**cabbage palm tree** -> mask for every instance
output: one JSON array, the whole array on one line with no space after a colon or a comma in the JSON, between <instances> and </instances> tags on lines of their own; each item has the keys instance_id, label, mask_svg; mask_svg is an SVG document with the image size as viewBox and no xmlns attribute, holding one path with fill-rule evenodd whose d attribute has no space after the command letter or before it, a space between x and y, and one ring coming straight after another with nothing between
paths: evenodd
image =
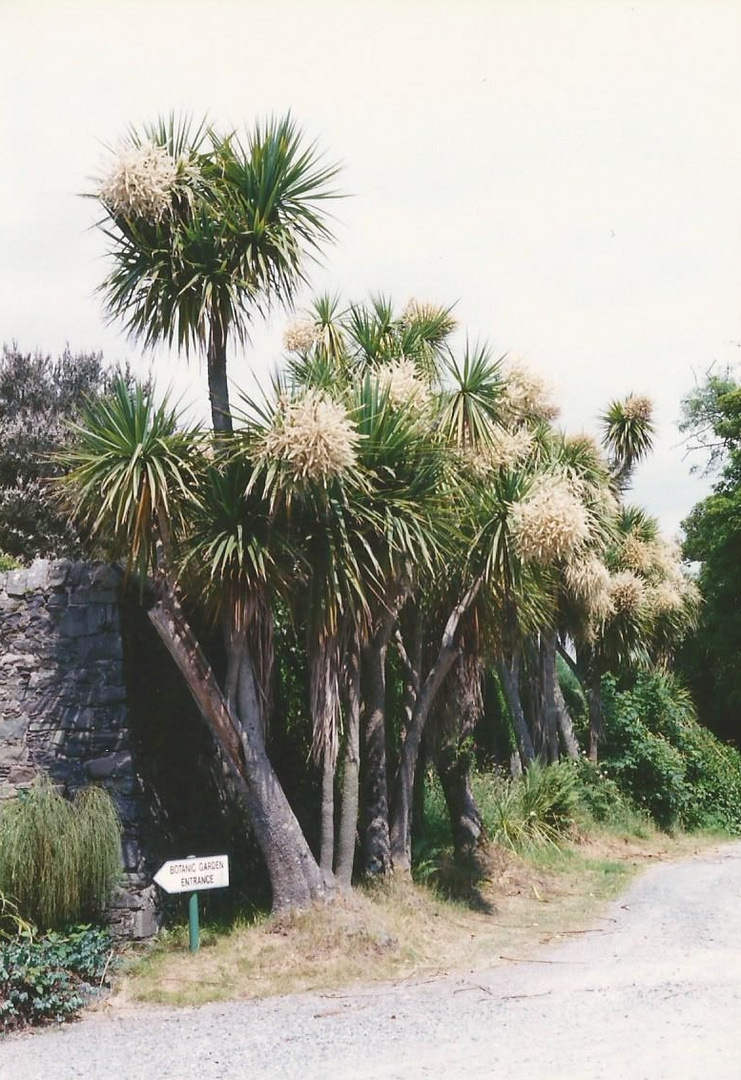
<instances>
[{"instance_id":1,"label":"cabbage palm tree","mask_svg":"<svg viewBox=\"0 0 741 1080\"><path fill-rule=\"evenodd\" d=\"M109 318L122 321L128 332L147 347L163 342L188 352L195 347L206 355L213 428L221 433L232 431L227 375L227 349L231 338L245 342L254 312L263 312L275 301L290 305L297 287L305 280L306 263L332 238L322 207L334 194L331 185L338 169L323 165L315 146L307 144L291 116L258 124L242 139L236 133L220 137L205 120L198 124L171 116L137 131L132 128L116 154L96 193L105 215L100 224L109 241L113 267L101 286Z\"/></svg>"},{"instance_id":2,"label":"cabbage palm tree","mask_svg":"<svg viewBox=\"0 0 741 1080\"><path fill-rule=\"evenodd\" d=\"M176 411L154 404L151 392L118 383L112 399L91 403L77 428L75 447L65 456L72 470L64 479L70 505L92 536L128 558L129 564L155 577L157 599L148 616L180 669L223 757L263 852L271 882L274 909L305 905L325 894L328 883L316 863L269 760L265 747L263 702L254 641L270 622L266 610L269 590L286 577L279 539L275 537L268 505L249 487L253 470L223 454L204 453L202 433L179 431ZM221 689L183 613L178 596L190 586L210 603L224 628L228 662L225 690Z\"/></svg>"},{"instance_id":3,"label":"cabbage palm tree","mask_svg":"<svg viewBox=\"0 0 741 1080\"><path fill-rule=\"evenodd\" d=\"M431 435L434 424L433 389L445 344L454 324L447 308L412 303L398 316L388 300L379 296L341 311L338 301L320 297L307 319L290 330L286 342L293 353L289 369L295 380L345 395L359 436L357 458L367 480L367 489L349 503L353 534L356 538L357 562L367 603L367 618L348 655L357 686L357 652L362 651L362 683L364 704L365 796L364 860L366 873L381 874L391 871L388 780L386 762L386 656L400 610L424 567L429 567L441 539L444 456ZM347 781L357 776L354 729L347 727L348 757L345 763L345 792L350 806L355 798ZM339 874L346 877L352 813L342 814Z\"/></svg>"}]
</instances>

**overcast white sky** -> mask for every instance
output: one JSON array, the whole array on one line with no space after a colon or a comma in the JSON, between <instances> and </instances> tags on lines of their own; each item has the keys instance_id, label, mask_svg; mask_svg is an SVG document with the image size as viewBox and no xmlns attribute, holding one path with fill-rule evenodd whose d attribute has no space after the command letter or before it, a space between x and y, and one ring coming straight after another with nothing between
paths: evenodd
<instances>
[{"instance_id":1,"label":"overcast white sky","mask_svg":"<svg viewBox=\"0 0 741 1080\"><path fill-rule=\"evenodd\" d=\"M127 126L176 110L207 115L224 129L290 110L331 159L344 163L340 186L352 196L337 206L337 242L311 280L315 291L338 290L353 300L381 290L403 305L409 297L452 303L469 336L524 355L555 383L568 430L592 430L609 400L634 390L654 397L659 431L657 453L640 471L634 493L672 532L706 488L689 477L676 430L680 399L712 362L735 365L741 355L741 4L736 0L469 0L447 1L187 0L0 0L0 336L25 350L102 349L109 361L129 359L195 400L205 395L203 374L163 352L145 357L113 327L105 326L96 286L105 274L104 241L93 228L94 204L80 198L101 163L103 144L114 143ZM285 317L275 315L269 328L256 330L253 349L233 359L232 377L238 382L277 363Z\"/></svg>"}]
</instances>

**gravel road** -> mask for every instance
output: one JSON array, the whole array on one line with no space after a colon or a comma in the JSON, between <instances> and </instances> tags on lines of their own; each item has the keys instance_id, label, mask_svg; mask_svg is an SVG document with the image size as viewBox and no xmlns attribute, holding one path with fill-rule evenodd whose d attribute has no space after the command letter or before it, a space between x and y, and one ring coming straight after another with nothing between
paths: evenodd
<instances>
[{"instance_id":1,"label":"gravel road","mask_svg":"<svg viewBox=\"0 0 741 1080\"><path fill-rule=\"evenodd\" d=\"M342 992L304 994L258 1002L236 1002L182 1010L144 1009L118 1015L92 1014L73 1026L10 1037L0 1043L0 1080L151 1080L258 1080L417 1080L440 1077L449 1080L664 1080L739 1080L741 1076L741 843L684 862L652 866L601 918L594 930L542 950L528 962L506 961L490 971Z\"/></svg>"}]
</instances>

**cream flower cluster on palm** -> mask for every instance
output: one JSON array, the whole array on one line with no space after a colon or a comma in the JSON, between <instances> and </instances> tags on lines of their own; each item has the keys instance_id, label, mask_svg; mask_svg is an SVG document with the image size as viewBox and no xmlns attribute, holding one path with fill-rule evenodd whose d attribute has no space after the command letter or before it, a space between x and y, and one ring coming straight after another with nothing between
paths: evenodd
<instances>
[{"instance_id":1,"label":"cream flower cluster on palm","mask_svg":"<svg viewBox=\"0 0 741 1080\"><path fill-rule=\"evenodd\" d=\"M411 405L421 407L427 404L431 397L430 389L420 377L413 361L406 358L402 358L381 366L378 371L378 378L381 391L388 394L388 400L392 406L399 408Z\"/></svg>"},{"instance_id":2,"label":"cream flower cluster on palm","mask_svg":"<svg viewBox=\"0 0 741 1080\"><path fill-rule=\"evenodd\" d=\"M546 379L530 368L522 358L515 354L509 354L504 367L504 393L502 401L502 409L506 420L538 420L551 421L557 418L560 410L553 400L553 389Z\"/></svg>"},{"instance_id":3,"label":"cream flower cluster on palm","mask_svg":"<svg viewBox=\"0 0 741 1080\"><path fill-rule=\"evenodd\" d=\"M291 322L284 332L283 341L285 347L288 351L302 354L307 352L321 339L321 332L314 322L307 319L298 319Z\"/></svg>"},{"instance_id":4,"label":"cream flower cluster on palm","mask_svg":"<svg viewBox=\"0 0 741 1080\"><path fill-rule=\"evenodd\" d=\"M490 443L483 445L467 446L463 452L463 457L474 476L483 479L500 469L513 469L525 462L531 452L534 440L532 432L522 424L510 430L498 424L492 431Z\"/></svg>"},{"instance_id":5,"label":"cream flower cluster on palm","mask_svg":"<svg viewBox=\"0 0 741 1080\"><path fill-rule=\"evenodd\" d=\"M584 604L589 618L594 623L602 623L615 611L611 596L611 578L608 568L598 556L593 554L585 557L574 558L567 563L564 569L564 580L567 588L574 598Z\"/></svg>"},{"instance_id":6,"label":"cream flower cluster on palm","mask_svg":"<svg viewBox=\"0 0 741 1080\"><path fill-rule=\"evenodd\" d=\"M631 394L623 401L623 412L626 419L644 422L650 422L653 414L653 403L647 396Z\"/></svg>"},{"instance_id":7,"label":"cream flower cluster on palm","mask_svg":"<svg viewBox=\"0 0 741 1080\"><path fill-rule=\"evenodd\" d=\"M629 570L623 570L613 575L610 584L610 596L616 612L626 614L635 614L644 602L646 598L646 583L640 576Z\"/></svg>"},{"instance_id":8,"label":"cream flower cluster on palm","mask_svg":"<svg viewBox=\"0 0 741 1080\"><path fill-rule=\"evenodd\" d=\"M113 214L131 218L140 218L155 223L161 221L171 209L173 192L177 186L181 173L181 167L164 146L149 142L138 144L121 144L109 171L99 184L98 197Z\"/></svg>"},{"instance_id":9,"label":"cream flower cluster on palm","mask_svg":"<svg viewBox=\"0 0 741 1080\"><path fill-rule=\"evenodd\" d=\"M300 398L280 403L275 415L273 424L264 437L262 455L265 459L283 462L292 469L297 479L315 481L328 481L345 473L355 465L358 435L343 405L317 390L309 390Z\"/></svg>"},{"instance_id":10,"label":"cream flower cluster on palm","mask_svg":"<svg viewBox=\"0 0 741 1080\"><path fill-rule=\"evenodd\" d=\"M563 477L545 476L536 481L527 497L513 508L512 516L516 546L521 557L525 562L536 562L547 565L568 557L589 541L590 533L588 513L573 483Z\"/></svg>"}]
</instances>

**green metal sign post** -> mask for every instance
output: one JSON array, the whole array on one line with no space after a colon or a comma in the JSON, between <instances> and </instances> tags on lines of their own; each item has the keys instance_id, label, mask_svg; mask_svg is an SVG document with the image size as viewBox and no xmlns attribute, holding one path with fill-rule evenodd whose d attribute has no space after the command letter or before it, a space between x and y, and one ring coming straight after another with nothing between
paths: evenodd
<instances>
[{"instance_id":1,"label":"green metal sign post","mask_svg":"<svg viewBox=\"0 0 741 1080\"><path fill-rule=\"evenodd\" d=\"M204 889L229 887L229 858L225 855L203 857L189 856L183 860L170 860L163 864L154 876L154 882L168 893L189 893L189 944L191 954L199 950L199 923L198 892Z\"/></svg>"},{"instance_id":2,"label":"green metal sign post","mask_svg":"<svg viewBox=\"0 0 741 1080\"><path fill-rule=\"evenodd\" d=\"M198 893L194 892L190 894L189 903L189 945L191 954L197 952L199 947L199 922Z\"/></svg>"}]
</instances>

